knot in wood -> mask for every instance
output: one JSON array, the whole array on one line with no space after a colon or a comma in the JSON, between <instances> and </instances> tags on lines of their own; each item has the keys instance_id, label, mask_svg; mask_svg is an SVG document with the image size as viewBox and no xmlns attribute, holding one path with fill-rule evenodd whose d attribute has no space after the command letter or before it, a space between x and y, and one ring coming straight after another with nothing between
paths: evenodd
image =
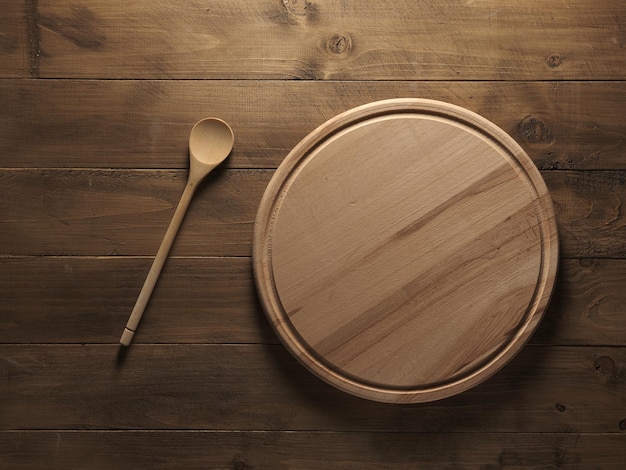
<instances>
[{"instance_id":1,"label":"knot in wood","mask_svg":"<svg viewBox=\"0 0 626 470\"><path fill-rule=\"evenodd\" d=\"M561 55L557 54L552 54L547 57L546 61L549 67L552 68L558 68L563 63L563 59Z\"/></svg>"},{"instance_id":2,"label":"knot in wood","mask_svg":"<svg viewBox=\"0 0 626 470\"><path fill-rule=\"evenodd\" d=\"M583 268L589 268L593 267L595 263L595 259L591 258L581 258L578 262L579 266Z\"/></svg>"},{"instance_id":3,"label":"knot in wood","mask_svg":"<svg viewBox=\"0 0 626 470\"><path fill-rule=\"evenodd\" d=\"M595 360L594 365L595 369L602 374L611 375L615 372L616 366L615 361L611 357L607 356L601 356Z\"/></svg>"},{"instance_id":4,"label":"knot in wood","mask_svg":"<svg viewBox=\"0 0 626 470\"><path fill-rule=\"evenodd\" d=\"M559 466L566 462L567 458L567 454L566 453L563 449L557 448L555 451L555 463Z\"/></svg>"},{"instance_id":5,"label":"knot in wood","mask_svg":"<svg viewBox=\"0 0 626 470\"><path fill-rule=\"evenodd\" d=\"M327 47L328 51L334 54L340 55L349 52L352 47L352 42L350 36L346 34L339 33L335 33L330 36L327 41Z\"/></svg>"},{"instance_id":6,"label":"knot in wood","mask_svg":"<svg viewBox=\"0 0 626 470\"><path fill-rule=\"evenodd\" d=\"M518 125L518 133L521 138L532 144L552 144L555 139L547 125L543 121L532 116L526 116Z\"/></svg>"},{"instance_id":7,"label":"knot in wood","mask_svg":"<svg viewBox=\"0 0 626 470\"><path fill-rule=\"evenodd\" d=\"M315 19L317 12L317 7L309 1L305 0L282 0L283 5L287 11L288 14L294 17L298 18L302 20L311 20Z\"/></svg>"}]
</instances>

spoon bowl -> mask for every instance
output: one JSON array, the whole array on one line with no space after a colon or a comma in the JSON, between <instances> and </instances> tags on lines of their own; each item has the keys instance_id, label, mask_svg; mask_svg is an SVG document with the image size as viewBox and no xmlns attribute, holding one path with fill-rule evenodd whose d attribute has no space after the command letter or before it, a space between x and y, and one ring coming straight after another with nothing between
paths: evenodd
<instances>
[{"instance_id":1,"label":"spoon bowl","mask_svg":"<svg viewBox=\"0 0 626 470\"><path fill-rule=\"evenodd\" d=\"M191 131L189 141L189 150L190 166L187 184L159 249L119 342L124 346L128 346L132 340L136 329L142 316L174 240L192 197L199 183L218 165L227 158L231 151L234 143L234 133L228 124L219 118L205 118L195 124Z\"/></svg>"},{"instance_id":2,"label":"spoon bowl","mask_svg":"<svg viewBox=\"0 0 626 470\"><path fill-rule=\"evenodd\" d=\"M217 118L206 118L197 122L193 127L190 134L189 143L190 160L196 160L207 165L218 165L228 156L232 149L234 141L234 135L230 126L222 120Z\"/></svg>"}]
</instances>

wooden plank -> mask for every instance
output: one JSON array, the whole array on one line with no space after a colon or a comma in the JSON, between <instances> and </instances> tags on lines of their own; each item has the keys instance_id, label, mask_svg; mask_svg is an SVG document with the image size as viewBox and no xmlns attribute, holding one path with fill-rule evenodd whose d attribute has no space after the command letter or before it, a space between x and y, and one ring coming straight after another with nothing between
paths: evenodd
<instances>
[{"instance_id":1,"label":"wooden plank","mask_svg":"<svg viewBox=\"0 0 626 470\"><path fill-rule=\"evenodd\" d=\"M554 294L549 308L531 341L534 344L604 345L626 345L626 319L623 314L626 309L626 291L623 286L626 275L626 264L624 260L597 259L586 258L575 260L561 260Z\"/></svg>"},{"instance_id":2,"label":"wooden plank","mask_svg":"<svg viewBox=\"0 0 626 470\"><path fill-rule=\"evenodd\" d=\"M0 244L3 255L139 255L154 256L165 232L184 187L187 171L135 170L5 170L0 172ZM562 256L568 258L587 257L626 258L626 216L620 208L626 197L626 173L622 171L593 172L549 171L543 174L556 205ZM272 170L223 170L214 172L196 194L172 251L172 256L250 256L252 228L259 201L272 175Z\"/></svg>"},{"instance_id":3,"label":"wooden plank","mask_svg":"<svg viewBox=\"0 0 626 470\"><path fill-rule=\"evenodd\" d=\"M292 430L455 432L619 432L625 418L626 388L623 371L626 358L626 348L588 347L527 347L509 364L487 381L473 389L449 399L418 406L392 406L357 398L335 389L310 374L281 346L253 345L146 345L136 344L120 356L118 345L1 345L0 350L0 427L5 430L133 429Z\"/></svg>"},{"instance_id":4,"label":"wooden plank","mask_svg":"<svg viewBox=\"0 0 626 470\"><path fill-rule=\"evenodd\" d=\"M162 1L147 4L118 0L94 1L39 1L38 13L42 46L41 73L43 77L133 78L211 78L350 79L452 79L457 80L480 79L498 80L523 79L622 79L626 65L624 26L626 19L626 4L609 0L573 0L545 3L506 0L496 3L422 1L417 9L413 0L402 0L391 3L354 0L349 2L287 1L264 0L252 3L244 0L236 0L225 3L190 2L180 5Z\"/></svg>"},{"instance_id":5,"label":"wooden plank","mask_svg":"<svg viewBox=\"0 0 626 470\"><path fill-rule=\"evenodd\" d=\"M0 193L4 199L0 202L3 254L88 255L155 255L183 190L187 171L125 171L10 170L0 173ZM171 256L249 255L251 231L258 202L272 171L215 170L205 181L196 193L171 252Z\"/></svg>"},{"instance_id":6,"label":"wooden plank","mask_svg":"<svg viewBox=\"0 0 626 470\"><path fill-rule=\"evenodd\" d=\"M236 138L234 150L225 166L233 168L276 168L298 141L328 119L353 107L377 100L402 97L432 98L463 106L484 116L512 135L541 169L626 169L624 142L626 134L626 82L375 82L185 81L2 80L0 85L0 157L3 167L186 168L188 135L193 123L208 115L223 117L233 126Z\"/></svg>"},{"instance_id":7,"label":"wooden plank","mask_svg":"<svg viewBox=\"0 0 626 470\"><path fill-rule=\"evenodd\" d=\"M0 17L0 78L17 77L29 77L37 74L38 60L38 34L37 27L34 23L34 2L27 0L15 1L3 2Z\"/></svg>"},{"instance_id":8,"label":"wooden plank","mask_svg":"<svg viewBox=\"0 0 626 470\"><path fill-rule=\"evenodd\" d=\"M150 258L126 258L37 257L37 258L0 258L0 295L3 305L0 321L0 343L117 343L150 265ZM140 343L244 343L279 344L257 301L249 258L172 258L167 262L134 341ZM562 261L553 299L537 331L531 338L531 344L552 345L597 345L626 346L626 290L622 287L626 275L626 260L581 259Z\"/></svg>"},{"instance_id":9,"label":"wooden plank","mask_svg":"<svg viewBox=\"0 0 626 470\"><path fill-rule=\"evenodd\" d=\"M543 175L550 191L556 208L559 225L559 235L561 242L561 252L565 257L574 252L586 257L611 257L618 253L626 254L626 216L622 209L626 196L626 172L569 172L565 175L555 172L544 172Z\"/></svg>"},{"instance_id":10,"label":"wooden plank","mask_svg":"<svg viewBox=\"0 0 626 470\"><path fill-rule=\"evenodd\" d=\"M205 468L242 470L255 469L296 468L300 470L335 469L405 469L446 467L496 469L513 467L517 469L556 468L596 468L621 470L626 456L626 436L622 434L586 434L564 433L552 434L504 433L427 433L386 432L382 433L308 432L211 432L204 431L182 432L62 432L0 432L0 458L8 468L16 470L38 468L87 468L94 470L150 468L171 469Z\"/></svg>"},{"instance_id":11,"label":"wooden plank","mask_svg":"<svg viewBox=\"0 0 626 470\"><path fill-rule=\"evenodd\" d=\"M0 318L0 343L117 343L149 269L152 259L120 257L106 258L45 257L41 258L0 258L0 272L12 274L0 277L0 296L4 304ZM136 336L134 342L163 343L278 343L264 317L257 300L253 283L250 258L172 258L167 261Z\"/></svg>"}]
</instances>

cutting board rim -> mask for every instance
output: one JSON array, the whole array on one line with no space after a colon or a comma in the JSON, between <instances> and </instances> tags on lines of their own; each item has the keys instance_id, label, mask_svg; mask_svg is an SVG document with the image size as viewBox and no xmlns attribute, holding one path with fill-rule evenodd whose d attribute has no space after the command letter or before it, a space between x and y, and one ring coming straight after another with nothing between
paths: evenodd
<instances>
[{"instance_id":1,"label":"cutting board rim","mask_svg":"<svg viewBox=\"0 0 626 470\"><path fill-rule=\"evenodd\" d=\"M559 253L558 232L553 204L546 185L534 163L521 147L510 135L490 121L472 111L446 102L420 98L396 98L368 103L348 110L326 121L306 136L292 149L273 175L261 199L254 226L252 253L254 278L258 296L264 311L276 334L287 349L310 371L320 378L339 389L359 397L381 402L396 403L413 403L437 400L457 394L485 381L513 358L525 344L538 325L550 301L557 273ZM467 375L455 380L422 388L407 389L381 386L362 381L328 365L319 359L289 322L281 305L273 279L271 264L271 238L272 222L277 202L286 194L285 186L304 158L333 136L359 123L382 116L402 113L431 115L461 123L475 130L500 146L518 163L533 186L543 218L540 222L541 238L543 248L539 279L531 310L523 327L513 336L508 344L489 362Z\"/></svg>"}]
</instances>

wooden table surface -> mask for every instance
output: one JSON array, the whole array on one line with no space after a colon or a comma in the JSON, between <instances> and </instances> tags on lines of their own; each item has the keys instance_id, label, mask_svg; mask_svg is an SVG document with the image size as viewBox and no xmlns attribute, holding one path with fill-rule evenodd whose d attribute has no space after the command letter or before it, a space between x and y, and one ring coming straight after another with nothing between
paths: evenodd
<instances>
[{"instance_id":1,"label":"wooden table surface","mask_svg":"<svg viewBox=\"0 0 626 470\"><path fill-rule=\"evenodd\" d=\"M386 468L622 468L626 457L626 16L626 3L616 0L512 1L235 0L229 1L14 0L2 2L0 20L0 469L65 468L375 469ZM516 358L488 381L455 397L422 405L391 405L359 399L328 386L300 366L277 340L259 306L253 283L250 257L253 223L262 193L276 168L301 138L334 115L370 101L400 97L419 97L446 101L475 111L504 129L524 148L541 171L556 205L562 256L554 298L538 330ZM198 189L132 346L124 353L117 342L183 189L187 174L187 138L193 123L208 115L229 121L237 137L231 158Z\"/></svg>"}]
</instances>

